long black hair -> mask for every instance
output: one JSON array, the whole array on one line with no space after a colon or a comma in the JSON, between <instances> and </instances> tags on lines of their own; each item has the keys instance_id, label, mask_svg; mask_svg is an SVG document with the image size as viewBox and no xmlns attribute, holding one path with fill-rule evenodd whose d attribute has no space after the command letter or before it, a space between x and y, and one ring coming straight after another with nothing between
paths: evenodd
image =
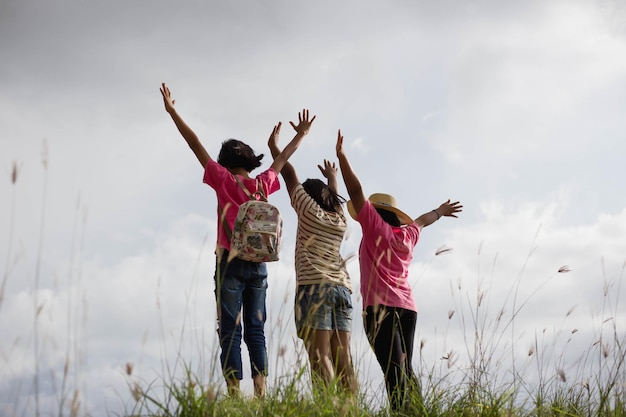
<instances>
[{"instance_id":1,"label":"long black hair","mask_svg":"<svg viewBox=\"0 0 626 417\"><path fill-rule=\"evenodd\" d=\"M256 155L251 147L240 140L234 139L228 139L222 143L221 149L219 153L217 162L224 167L233 169L242 168L249 172L261 166L261 161L264 155L265 154Z\"/></svg>"},{"instance_id":2,"label":"long black hair","mask_svg":"<svg viewBox=\"0 0 626 417\"><path fill-rule=\"evenodd\" d=\"M377 207L376 210L383 219L383 220L389 224L394 227L401 227L401 223L396 214L390 211L380 208Z\"/></svg>"},{"instance_id":3,"label":"long black hair","mask_svg":"<svg viewBox=\"0 0 626 417\"><path fill-rule=\"evenodd\" d=\"M308 179L302 183L304 189L324 210L336 213L340 211L342 204L346 202L345 198L339 195L335 192L324 182L318 179Z\"/></svg>"}]
</instances>

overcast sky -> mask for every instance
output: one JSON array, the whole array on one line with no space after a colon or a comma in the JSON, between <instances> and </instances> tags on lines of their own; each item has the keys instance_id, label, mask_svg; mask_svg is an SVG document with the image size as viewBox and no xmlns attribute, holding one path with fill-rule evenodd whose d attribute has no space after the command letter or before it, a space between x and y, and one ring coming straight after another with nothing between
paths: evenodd
<instances>
[{"instance_id":1,"label":"overcast sky","mask_svg":"<svg viewBox=\"0 0 626 417\"><path fill-rule=\"evenodd\" d=\"M576 361L607 329L623 336L626 308L620 298L626 260L626 194L624 184L626 148L626 6L617 0L507 1L287 1L185 1L4 0L0 4L0 249L2 276L0 321L0 415L32 415L37 400L43 412L66 407L77 389L81 411L99 416L131 410L133 402L127 384L177 377L184 360L205 380L223 383L216 373L215 303L213 292L216 199L213 190L202 183L202 169L164 110L158 86L167 81L179 111L215 158L224 139L238 137L266 156L262 170L271 164L266 142L273 125L283 121L281 144L292 136L288 124L303 107L318 115L309 135L292 159L301 179L320 176L316 164L333 159L337 129L342 129L349 157L367 193L384 192L395 195L402 209L416 217L450 198L465 205L459 219L444 219L423 230L410 274L419 311L417 339L424 342L419 370L436 369L452 351L452 370L466 368L473 335L472 310L496 343L494 357L519 356L521 365L539 335L545 349L547 372L586 373ZM272 197L285 216L283 256L269 267L268 336L271 387L304 364L292 317L295 217L284 188ZM384 401L381 373L363 336L357 262L348 264L354 285L353 349L359 378L373 401ZM346 257L356 254L360 237L359 225L351 221L343 252ZM126 363L133 363L133 375L125 376ZM244 389L251 394L248 369ZM436 256L438 248L453 249Z\"/></svg>"}]
</instances>

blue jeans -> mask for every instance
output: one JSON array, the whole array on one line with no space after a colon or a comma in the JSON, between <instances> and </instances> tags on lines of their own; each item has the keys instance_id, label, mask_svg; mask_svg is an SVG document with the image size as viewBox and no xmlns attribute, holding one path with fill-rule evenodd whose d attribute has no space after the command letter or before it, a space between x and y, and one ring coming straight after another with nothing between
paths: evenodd
<instances>
[{"instance_id":1,"label":"blue jeans","mask_svg":"<svg viewBox=\"0 0 626 417\"><path fill-rule=\"evenodd\" d=\"M243 321L244 339L249 351L252 376L259 374L267 375L267 354L264 327L266 319L266 311L267 271L265 263L258 263L245 261L235 258L228 262L228 252L224 251L220 259L216 259L215 286L218 320L218 331L221 349L220 358L224 377L231 378L243 379L241 351L242 325Z\"/></svg>"}]
</instances>

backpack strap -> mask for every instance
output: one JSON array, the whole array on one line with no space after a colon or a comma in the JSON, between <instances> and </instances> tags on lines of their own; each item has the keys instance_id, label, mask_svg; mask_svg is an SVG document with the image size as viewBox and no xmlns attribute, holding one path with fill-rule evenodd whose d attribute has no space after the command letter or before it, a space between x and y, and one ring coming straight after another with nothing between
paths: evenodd
<instances>
[{"instance_id":1,"label":"backpack strap","mask_svg":"<svg viewBox=\"0 0 626 417\"><path fill-rule=\"evenodd\" d=\"M267 198L265 195L260 179L257 178L256 181L257 189L254 193L250 193L250 192L243 184L237 175L233 175L237 183L251 200L253 199L256 200L261 200L267 202ZM259 198L255 197L258 196Z\"/></svg>"},{"instance_id":2,"label":"backpack strap","mask_svg":"<svg viewBox=\"0 0 626 417\"><path fill-rule=\"evenodd\" d=\"M233 174L234 177L237 183L251 200L259 200L254 196L258 195L262 201L268 202L264 192L260 181L257 177L257 190L255 193L251 193L243 184L236 174ZM228 241L231 241L232 235L232 231L227 222L225 217L225 213L221 206L218 204L219 215Z\"/></svg>"}]
</instances>

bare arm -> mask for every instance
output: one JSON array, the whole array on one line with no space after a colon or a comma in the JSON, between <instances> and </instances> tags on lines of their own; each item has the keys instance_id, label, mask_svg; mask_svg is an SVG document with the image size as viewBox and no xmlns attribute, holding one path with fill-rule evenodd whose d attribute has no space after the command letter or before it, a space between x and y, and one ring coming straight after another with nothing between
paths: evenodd
<instances>
[{"instance_id":1,"label":"bare arm","mask_svg":"<svg viewBox=\"0 0 626 417\"><path fill-rule=\"evenodd\" d=\"M166 111L169 113L176 126L183 137L196 156L203 168L205 167L210 157L206 150L195 133L178 114L174 107L175 100L171 98L171 94L169 88L163 82L160 91L162 95Z\"/></svg>"},{"instance_id":2,"label":"bare arm","mask_svg":"<svg viewBox=\"0 0 626 417\"><path fill-rule=\"evenodd\" d=\"M328 187L334 192L338 195L338 184L337 179L338 169L335 163L332 163L325 159L324 162L324 167L317 165L323 175L327 180Z\"/></svg>"},{"instance_id":3,"label":"bare arm","mask_svg":"<svg viewBox=\"0 0 626 417\"><path fill-rule=\"evenodd\" d=\"M336 152L339 162L339 164L344 182L346 186L348 194L351 200L356 213L358 214L364 205L366 200L360 181L352 169L343 147L343 137L339 129L336 147Z\"/></svg>"},{"instance_id":4,"label":"bare arm","mask_svg":"<svg viewBox=\"0 0 626 417\"><path fill-rule=\"evenodd\" d=\"M453 203L449 202L452 200L448 200L443 203L436 209L429 212L423 214L415 219L415 224L416 223L421 227L425 227L433 223L443 216L457 218L456 213L461 212L463 207L458 201Z\"/></svg>"},{"instance_id":5,"label":"bare arm","mask_svg":"<svg viewBox=\"0 0 626 417\"><path fill-rule=\"evenodd\" d=\"M283 177L285 181L288 193L291 197L292 190L296 187L299 182L295 169L291 163L286 162L280 172ZM272 155L274 159L281 153L277 143L282 123L280 121L274 128L268 140L268 146Z\"/></svg>"},{"instance_id":6,"label":"bare arm","mask_svg":"<svg viewBox=\"0 0 626 417\"><path fill-rule=\"evenodd\" d=\"M296 151L302 140L307 134L316 116L309 120L309 112L307 109L302 109L304 110L298 114L299 120L298 126L293 123L295 122L290 122L290 123L297 133L294 137L279 154L275 156L273 164L270 166L277 172L281 172L291 155Z\"/></svg>"}]
</instances>

